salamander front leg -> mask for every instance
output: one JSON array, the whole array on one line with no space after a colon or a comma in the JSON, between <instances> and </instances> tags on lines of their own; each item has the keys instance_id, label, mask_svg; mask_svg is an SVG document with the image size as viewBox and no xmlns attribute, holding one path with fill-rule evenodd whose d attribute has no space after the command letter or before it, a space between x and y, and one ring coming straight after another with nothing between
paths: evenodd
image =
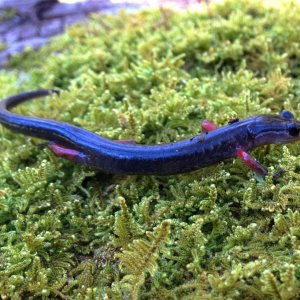
<instances>
[{"instance_id":1,"label":"salamander front leg","mask_svg":"<svg viewBox=\"0 0 300 300\"><path fill-rule=\"evenodd\" d=\"M205 120L201 122L201 124L202 132L205 133L212 131L218 128L218 125L215 124L207 120Z\"/></svg>"},{"instance_id":2,"label":"salamander front leg","mask_svg":"<svg viewBox=\"0 0 300 300\"><path fill-rule=\"evenodd\" d=\"M237 157L241 159L244 164L258 175L264 177L266 176L268 172L267 171L256 159L251 156L245 151L241 148L237 148L236 151L236 153Z\"/></svg>"},{"instance_id":3,"label":"salamander front leg","mask_svg":"<svg viewBox=\"0 0 300 300\"><path fill-rule=\"evenodd\" d=\"M54 154L55 156L59 157L72 161L84 164L87 164L88 162L88 158L86 154L77 150L69 148L67 148L58 144L54 142L48 142L46 143L45 143L48 147Z\"/></svg>"}]
</instances>

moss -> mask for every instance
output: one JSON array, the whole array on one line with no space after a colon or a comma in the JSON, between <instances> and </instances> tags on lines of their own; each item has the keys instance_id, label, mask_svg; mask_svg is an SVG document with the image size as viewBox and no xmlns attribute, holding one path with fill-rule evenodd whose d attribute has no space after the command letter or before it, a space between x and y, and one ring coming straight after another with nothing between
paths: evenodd
<instances>
[{"instance_id":1,"label":"moss","mask_svg":"<svg viewBox=\"0 0 300 300\"><path fill-rule=\"evenodd\" d=\"M55 157L48 151L38 147L39 140L0 128L0 294L3 299L197 299L293 299L300 297L300 234L299 230L300 152L299 145L263 147L251 153L269 169L270 176L260 183L238 160L231 160L188 174L167 177L107 175ZM117 16L96 16L87 24L73 27L38 52L29 51L9 62L15 71L0 71L1 97L25 90L43 87L60 88L63 93L43 101L34 101L17 108L16 112L65 121L88 129L111 139L132 139L144 144L160 143L178 140L199 133L199 120L210 119L221 126L236 116L241 118L261 113L277 113L284 108L292 111L299 120L300 54L298 45L300 33L300 5L290 0L275 8L266 7L259 1L228 0L221 4L211 5L204 12L188 12L183 14L167 11L144 11L129 16L124 12ZM274 183L271 176L280 167L287 171Z\"/></svg>"},{"instance_id":2,"label":"moss","mask_svg":"<svg viewBox=\"0 0 300 300\"><path fill-rule=\"evenodd\" d=\"M13 9L5 9L1 11L0 14L0 22L4 22L12 18L16 15L16 11Z\"/></svg>"},{"instance_id":3,"label":"moss","mask_svg":"<svg viewBox=\"0 0 300 300\"><path fill-rule=\"evenodd\" d=\"M7 45L3 43L0 43L0 51L2 51L6 49L7 47Z\"/></svg>"}]
</instances>

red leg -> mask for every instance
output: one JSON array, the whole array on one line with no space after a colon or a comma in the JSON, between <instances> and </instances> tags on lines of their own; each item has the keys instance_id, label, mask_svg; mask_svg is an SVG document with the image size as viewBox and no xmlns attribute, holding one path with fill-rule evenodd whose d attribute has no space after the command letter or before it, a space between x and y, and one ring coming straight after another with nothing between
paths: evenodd
<instances>
[{"instance_id":1,"label":"red leg","mask_svg":"<svg viewBox=\"0 0 300 300\"><path fill-rule=\"evenodd\" d=\"M49 149L53 152L55 156L63 158L68 160L77 162L82 163L87 163L87 157L84 153L77 150L71 149L72 148L67 148L56 143L52 142L49 142L45 145L47 145Z\"/></svg>"},{"instance_id":2,"label":"red leg","mask_svg":"<svg viewBox=\"0 0 300 300\"><path fill-rule=\"evenodd\" d=\"M219 127L215 124L207 120L203 120L205 121L202 121L201 126L203 133L208 133L206 132L212 131L218 128Z\"/></svg>"},{"instance_id":3,"label":"red leg","mask_svg":"<svg viewBox=\"0 0 300 300\"><path fill-rule=\"evenodd\" d=\"M256 159L252 157L245 151L241 148L237 148L236 150L236 154L238 158L239 157L245 165L257 174L264 177L265 176L267 175L267 171L260 163L256 161Z\"/></svg>"}]
</instances>

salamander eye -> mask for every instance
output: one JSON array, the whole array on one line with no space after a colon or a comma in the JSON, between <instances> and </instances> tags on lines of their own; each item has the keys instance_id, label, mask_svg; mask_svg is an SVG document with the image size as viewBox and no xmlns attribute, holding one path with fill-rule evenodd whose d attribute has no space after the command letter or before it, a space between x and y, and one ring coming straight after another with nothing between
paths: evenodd
<instances>
[{"instance_id":1,"label":"salamander eye","mask_svg":"<svg viewBox=\"0 0 300 300\"><path fill-rule=\"evenodd\" d=\"M292 120L294 117L292 113L288 111L282 111L280 114L281 117L288 120Z\"/></svg>"},{"instance_id":2,"label":"salamander eye","mask_svg":"<svg viewBox=\"0 0 300 300\"><path fill-rule=\"evenodd\" d=\"M300 128L293 124L289 124L291 125L288 125L288 130L290 135L294 137L298 136L300 131Z\"/></svg>"}]
</instances>

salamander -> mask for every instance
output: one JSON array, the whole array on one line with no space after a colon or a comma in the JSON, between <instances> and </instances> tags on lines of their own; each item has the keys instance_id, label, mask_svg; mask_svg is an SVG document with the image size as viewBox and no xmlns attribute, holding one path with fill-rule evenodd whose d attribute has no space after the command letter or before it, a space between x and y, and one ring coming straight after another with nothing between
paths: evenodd
<instances>
[{"instance_id":1,"label":"salamander","mask_svg":"<svg viewBox=\"0 0 300 300\"><path fill-rule=\"evenodd\" d=\"M260 115L252 116L242 120L237 119L222 127L216 125L206 120L202 122L203 133L184 140L166 144L150 145L135 144L130 141L115 141L107 139L85 129L63 122L35 117L19 115L9 111L15 106L25 101L50 95L56 91L43 89L19 93L0 101L0 123L7 128L20 133L46 140L49 148L56 156L87 165L107 173L131 175L135 174L146 175L169 175L188 172L215 164L230 158L239 158L250 168L259 175L264 176L268 173L263 166L248 154L249 150L263 145L292 143L300 140L300 122L296 121L290 112L284 111L279 115Z\"/></svg>"}]
</instances>

